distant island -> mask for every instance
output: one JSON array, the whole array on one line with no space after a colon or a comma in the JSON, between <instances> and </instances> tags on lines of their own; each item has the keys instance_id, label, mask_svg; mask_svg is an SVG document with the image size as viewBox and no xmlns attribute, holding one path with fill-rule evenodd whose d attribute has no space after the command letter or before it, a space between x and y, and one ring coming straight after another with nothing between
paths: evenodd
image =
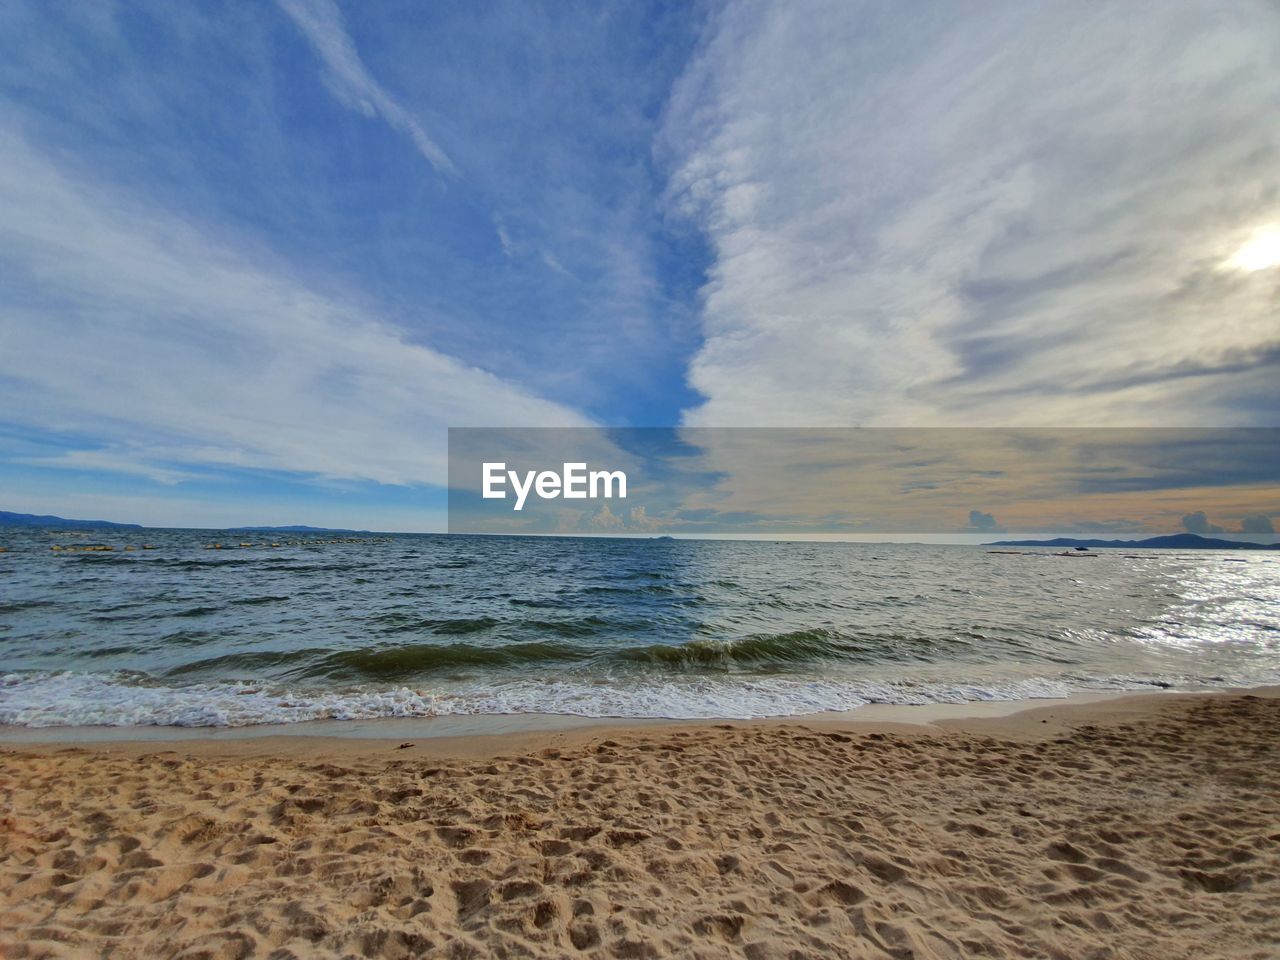
<instances>
[{"instance_id":1,"label":"distant island","mask_svg":"<svg viewBox=\"0 0 1280 960\"><path fill-rule=\"evenodd\" d=\"M23 527L48 527L90 529L118 529L139 530L144 528L138 524L119 523L101 520L89 520L71 519L48 515L34 515L0 511L0 526Z\"/></svg>"},{"instance_id":2,"label":"distant island","mask_svg":"<svg viewBox=\"0 0 1280 960\"><path fill-rule=\"evenodd\" d=\"M1047 540L1006 540L983 544L989 546L1084 548L1163 549L1244 550L1280 550L1280 543L1266 545L1249 542L1210 538L1190 533L1154 537L1141 540L1117 540L1058 538Z\"/></svg>"}]
</instances>

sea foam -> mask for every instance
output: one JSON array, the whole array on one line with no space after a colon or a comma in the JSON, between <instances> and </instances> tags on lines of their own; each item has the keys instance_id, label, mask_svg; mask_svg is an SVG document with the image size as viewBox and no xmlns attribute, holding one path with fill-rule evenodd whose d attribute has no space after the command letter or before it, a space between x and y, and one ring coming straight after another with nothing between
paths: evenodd
<instances>
[{"instance_id":1,"label":"sea foam","mask_svg":"<svg viewBox=\"0 0 1280 960\"><path fill-rule=\"evenodd\" d=\"M31 727L70 726L128 726L235 727L319 720L357 720L491 714L550 714L597 718L672 719L753 719L852 710L871 703L912 705L1063 698L1082 691L1166 688L1205 688L1248 685L1246 678L1070 677L1037 677L983 681L910 681L874 682L840 678L786 676L757 678L723 677L640 678L624 684L585 680L487 680L456 688L315 689L238 681L223 681L170 686L136 675L59 672L3 675L0 679L0 723Z\"/></svg>"}]
</instances>

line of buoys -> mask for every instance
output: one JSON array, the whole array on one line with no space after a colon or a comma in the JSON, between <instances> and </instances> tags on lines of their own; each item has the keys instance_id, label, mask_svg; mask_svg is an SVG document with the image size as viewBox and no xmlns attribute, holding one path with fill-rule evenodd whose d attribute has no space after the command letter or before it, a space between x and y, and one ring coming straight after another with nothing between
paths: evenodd
<instances>
[{"instance_id":1,"label":"line of buoys","mask_svg":"<svg viewBox=\"0 0 1280 960\"><path fill-rule=\"evenodd\" d=\"M54 544L49 547L52 552L64 552L68 553L83 552L114 552L116 547L106 544L76 544L66 545ZM138 547L134 545L126 545L122 548L124 552L136 551ZM141 550L154 550L158 548L153 545L142 545Z\"/></svg>"},{"instance_id":2,"label":"line of buoys","mask_svg":"<svg viewBox=\"0 0 1280 960\"><path fill-rule=\"evenodd\" d=\"M350 538L328 539L311 539L257 544L244 542L236 544L237 547L246 549L258 547L263 548L304 547L321 545L353 543L360 544L369 544L390 542L391 538L383 537L379 538ZM204 549L222 549L226 548L222 543L211 543L204 545Z\"/></svg>"}]
</instances>

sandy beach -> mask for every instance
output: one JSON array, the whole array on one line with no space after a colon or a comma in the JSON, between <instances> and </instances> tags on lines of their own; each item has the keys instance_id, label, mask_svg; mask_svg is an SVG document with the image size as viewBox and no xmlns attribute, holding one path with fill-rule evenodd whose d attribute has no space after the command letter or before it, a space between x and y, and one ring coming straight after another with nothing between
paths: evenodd
<instances>
[{"instance_id":1,"label":"sandy beach","mask_svg":"<svg viewBox=\"0 0 1280 960\"><path fill-rule=\"evenodd\" d=\"M1242 694L1132 696L1087 706L1046 705L1006 717L943 721L927 726L814 721L566 730L515 736L414 742L302 738L6 746L0 754L0 941L3 957L636 957L840 957L1271 958L1280 949L1280 693L1271 689Z\"/></svg>"}]
</instances>

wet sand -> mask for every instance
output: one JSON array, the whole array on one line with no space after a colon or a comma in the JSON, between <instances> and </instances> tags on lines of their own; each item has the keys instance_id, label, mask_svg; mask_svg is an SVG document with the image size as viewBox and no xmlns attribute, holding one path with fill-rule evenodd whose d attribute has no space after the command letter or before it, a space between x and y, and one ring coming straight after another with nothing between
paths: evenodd
<instances>
[{"instance_id":1,"label":"wet sand","mask_svg":"<svg viewBox=\"0 0 1280 960\"><path fill-rule=\"evenodd\" d=\"M578 727L491 736L392 740L297 736L145 742L7 744L0 748L0 957L228 957L918 957L1270 958L1280 954L1280 690L1244 694L1152 695L921 724L873 723L844 718L768 723Z\"/></svg>"}]
</instances>

